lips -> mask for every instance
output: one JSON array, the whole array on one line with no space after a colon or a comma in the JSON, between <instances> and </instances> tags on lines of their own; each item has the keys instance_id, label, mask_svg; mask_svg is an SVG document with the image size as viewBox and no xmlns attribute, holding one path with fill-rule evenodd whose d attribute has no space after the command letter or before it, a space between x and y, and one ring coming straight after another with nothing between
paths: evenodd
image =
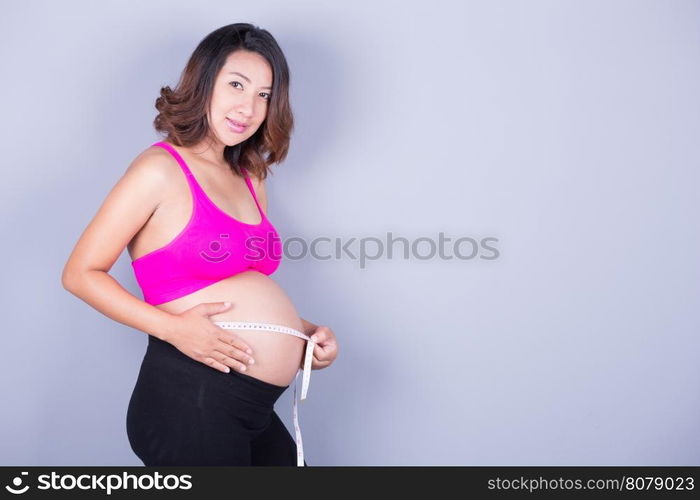
<instances>
[{"instance_id":1,"label":"lips","mask_svg":"<svg viewBox=\"0 0 700 500\"><path fill-rule=\"evenodd\" d=\"M247 127L249 125L226 118L229 122L236 126L236 127L243 128Z\"/></svg>"}]
</instances>

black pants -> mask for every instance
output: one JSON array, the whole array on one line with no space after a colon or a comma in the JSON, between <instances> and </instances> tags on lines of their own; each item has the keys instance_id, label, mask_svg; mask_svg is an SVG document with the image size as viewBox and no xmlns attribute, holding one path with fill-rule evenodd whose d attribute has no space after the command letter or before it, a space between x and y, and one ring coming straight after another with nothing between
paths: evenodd
<instances>
[{"instance_id":1,"label":"black pants","mask_svg":"<svg viewBox=\"0 0 700 500\"><path fill-rule=\"evenodd\" d=\"M245 465L296 466L296 443L274 410L274 403L289 386L274 385L231 369L230 373L224 373L186 356L171 344L150 335L148 345L128 407L126 422L127 433L132 449L146 466L185 465L189 466L210 465L240 466Z\"/></svg>"}]
</instances>

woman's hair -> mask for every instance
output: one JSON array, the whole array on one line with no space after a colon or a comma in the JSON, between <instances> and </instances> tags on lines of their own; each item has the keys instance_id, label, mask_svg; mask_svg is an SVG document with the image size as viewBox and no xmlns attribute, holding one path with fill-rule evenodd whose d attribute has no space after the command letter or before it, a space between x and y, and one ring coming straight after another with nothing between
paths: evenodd
<instances>
[{"instance_id":1,"label":"woman's hair","mask_svg":"<svg viewBox=\"0 0 700 500\"><path fill-rule=\"evenodd\" d=\"M174 90L167 86L161 88L160 95L156 100L155 106L159 113L154 120L154 127L159 132L167 134L166 139L179 146L192 146L205 139L210 130L207 118L216 77L231 53L238 50L256 52L265 58L271 66L273 77L272 88L266 118L256 133L241 143L224 149L224 158L235 172L241 176L241 166L262 180L266 178L271 164L283 161L287 155L290 137L293 127L293 117L289 100L289 69L282 51L273 37L268 31L247 23L236 23L221 27L205 37L194 50Z\"/></svg>"}]
</instances>

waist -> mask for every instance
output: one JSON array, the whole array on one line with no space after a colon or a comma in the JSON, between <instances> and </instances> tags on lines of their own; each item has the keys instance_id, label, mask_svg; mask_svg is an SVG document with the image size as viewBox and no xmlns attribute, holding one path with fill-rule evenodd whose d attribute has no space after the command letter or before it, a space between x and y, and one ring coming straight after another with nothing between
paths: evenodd
<instances>
[{"instance_id":1,"label":"waist","mask_svg":"<svg viewBox=\"0 0 700 500\"><path fill-rule=\"evenodd\" d=\"M302 328L301 321L294 305L284 290L270 277L256 271L246 271L212 283L172 300L155 305L160 309L173 314L178 314L199 304L204 303L231 302L232 306L223 312L211 316L211 320L236 321L248 321L253 320L279 324L298 329Z\"/></svg>"},{"instance_id":2,"label":"waist","mask_svg":"<svg viewBox=\"0 0 700 500\"><path fill-rule=\"evenodd\" d=\"M180 380L176 378L183 375L190 379L194 377L212 381L219 390L228 391L244 392L272 405L289 386L273 384L252 376L232 370L228 373L220 372L193 359L181 352L174 345L150 335L144 361L146 363L155 364L159 369L164 370L164 374L173 381Z\"/></svg>"}]
</instances>

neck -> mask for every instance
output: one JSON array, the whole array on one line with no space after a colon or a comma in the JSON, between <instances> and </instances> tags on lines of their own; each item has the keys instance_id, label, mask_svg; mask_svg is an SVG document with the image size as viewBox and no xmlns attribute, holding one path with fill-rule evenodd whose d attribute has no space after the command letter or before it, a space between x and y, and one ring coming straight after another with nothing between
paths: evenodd
<instances>
[{"instance_id":1,"label":"neck","mask_svg":"<svg viewBox=\"0 0 700 500\"><path fill-rule=\"evenodd\" d=\"M213 140L209 138L205 138L204 140L197 144L187 148L191 154L202 160L203 162L226 169L230 168L228 164L224 161L223 153L225 145L217 140Z\"/></svg>"}]
</instances>

